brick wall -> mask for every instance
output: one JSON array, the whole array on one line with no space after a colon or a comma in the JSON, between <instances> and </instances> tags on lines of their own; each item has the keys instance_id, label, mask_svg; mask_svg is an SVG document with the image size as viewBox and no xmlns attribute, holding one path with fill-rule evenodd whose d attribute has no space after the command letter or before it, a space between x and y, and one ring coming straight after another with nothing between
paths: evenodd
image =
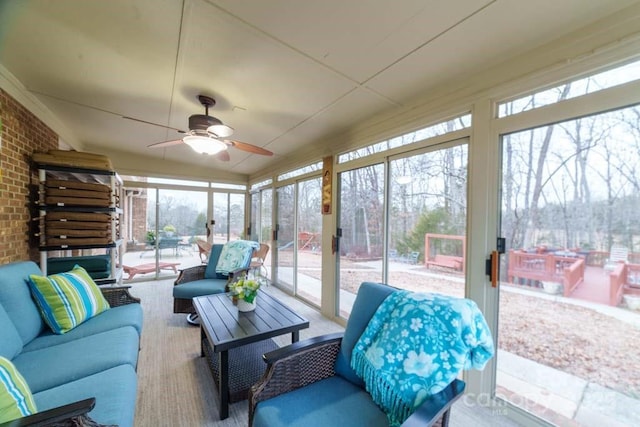
<instances>
[{"instance_id":1,"label":"brick wall","mask_svg":"<svg viewBox=\"0 0 640 427\"><path fill-rule=\"evenodd\" d=\"M128 188L125 193L126 194L123 205L124 211L124 220L121 225L122 235L128 243L135 242L144 246L146 239L147 225L147 204L146 189L132 188ZM127 251L135 250L135 247L127 245Z\"/></svg>"},{"instance_id":2,"label":"brick wall","mask_svg":"<svg viewBox=\"0 0 640 427\"><path fill-rule=\"evenodd\" d=\"M30 170L30 158L34 151L44 151L58 147L58 135L0 88L0 117L2 121L2 138L0 152L0 169L2 174L0 182L0 265L10 262L29 259L38 260L38 252L36 248L29 248L30 202L29 198L30 182L36 183L37 175Z\"/></svg>"},{"instance_id":3,"label":"brick wall","mask_svg":"<svg viewBox=\"0 0 640 427\"><path fill-rule=\"evenodd\" d=\"M140 195L133 198L132 225L131 236L139 242L145 243L147 230L147 189L142 189Z\"/></svg>"}]
</instances>

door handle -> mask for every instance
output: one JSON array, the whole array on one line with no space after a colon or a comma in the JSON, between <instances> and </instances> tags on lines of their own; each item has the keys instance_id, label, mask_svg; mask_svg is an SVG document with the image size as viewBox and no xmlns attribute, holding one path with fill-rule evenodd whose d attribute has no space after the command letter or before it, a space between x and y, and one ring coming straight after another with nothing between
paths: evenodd
<instances>
[{"instance_id":1,"label":"door handle","mask_svg":"<svg viewBox=\"0 0 640 427\"><path fill-rule=\"evenodd\" d=\"M332 235L332 255L333 255L338 252L339 252L340 248L339 249L340 243L340 239L342 236L342 228L337 228L336 233L336 235Z\"/></svg>"},{"instance_id":2,"label":"door handle","mask_svg":"<svg viewBox=\"0 0 640 427\"><path fill-rule=\"evenodd\" d=\"M486 262L486 273L489 277L491 282L492 287L497 287L499 274L499 251L495 250L491 252L490 257Z\"/></svg>"},{"instance_id":3,"label":"door handle","mask_svg":"<svg viewBox=\"0 0 640 427\"><path fill-rule=\"evenodd\" d=\"M488 260L486 260L485 273L489 276L491 283L492 287L496 288L498 284L500 272L499 264L500 262L500 254L505 253L506 249L506 239L498 236L496 244L496 250L492 251Z\"/></svg>"}]
</instances>

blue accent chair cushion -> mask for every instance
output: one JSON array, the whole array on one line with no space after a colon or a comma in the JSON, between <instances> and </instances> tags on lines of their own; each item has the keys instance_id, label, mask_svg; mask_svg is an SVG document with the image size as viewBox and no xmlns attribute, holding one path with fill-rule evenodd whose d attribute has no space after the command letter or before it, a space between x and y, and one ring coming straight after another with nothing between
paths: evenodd
<instances>
[{"instance_id":1,"label":"blue accent chair cushion","mask_svg":"<svg viewBox=\"0 0 640 427\"><path fill-rule=\"evenodd\" d=\"M350 365L352 352L356 343L366 328L370 320L381 303L396 289L387 285L377 283L363 282L359 290L346 326L340 351L337 357L335 367L336 373L359 387L364 387L364 382L357 375Z\"/></svg>"},{"instance_id":2,"label":"blue accent chair cushion","mask_svg":"<svg viewBox=\"0 0 640 427\"><path fill-rule=\"evenodd\" d=\"M77 401L93 397L96 397L96 407L87 414L92 418L102 424L115 425L122 427L130 427L134 426L135 405L131 403L136 401L137 378L134 368L129 365L122 365L57 386L34 394L34 399L40 411L51 409L73 401Z\"/></svg>"},{"instance_id":3,"label":"blue accent chair cushion","mask_svg":"<svg viewBox=\"0 0 640 427\"><path fill-rule=\"evenodd\" d=\"M2 305L0 305L0 356L10 359L12 359L23 350L23 344L19 334L15 326L8 316L8 315Z\"/></svg>"},{"instance_id":4,"label":"blue accent chair cushion","mask_svg":"<svg viewBox=\"0 0 640 427\"><path fill-rule=\"evenodd\" d=\"M23 351L31 351L66 343L77 339L128 326L135 328L139 337L141 336L143 317L142 309L140 304L128 304L120 306L113 307L97 316L91 318L72 330L62 335L54 334L51 330L45 329L42 334L25 346Z\"/></svg>"},{"instance_id":5,"label":"blue accent chair cushion","mask_svg":"<svg viewBox=\"0 0 640 427\"><path fill-rule=\"evenodd\" d=\"M225 245L219 244L213 244L211 249L207 266L204 275L204 279L215 279L226 280L229 276L216 272L216 267L224 246Z\"/></svg>"},{"instance_id":6,"label":"blue accent chair cushion","mask_svg":"<svg viewBox=\"0 0 640 427\"><path fill-rule=\"evenodd\" d=\"M187 282L173 288L173 297L183 299L191 299L195 297L225 292L225 290L227 279L203 279L190 282Z\"/></svg>"},{"instance_id":7,"label":"blue accent chair cushion","mask_svg":"<svg viewBox=\"0 0 640 427\"><path fill-rule=\"evenodd\" d=\"M253 422L253 427L282 427L293 426L317 427L340 426L365 426L369 427L388 426L388 421L386 416L375 404L368 393L363 389L338 376L333 376L300 389L295 390L258 403Z\"/></svg>"},{"instance_id":8,"label":"blue accent chair cushion","mask_svg":"<svg viewBox=\"0 0 640 427\"><path fill-rule=\"evenodd\" d=\"M22 374L34 393L64 384L72 380L97 373L125 363L135 368L137 364L139 345L137 331L132 327L124 327L117 329L93 335L43 349L24 352L13 359L13 363Z\"/></svg>"}]
</instances>

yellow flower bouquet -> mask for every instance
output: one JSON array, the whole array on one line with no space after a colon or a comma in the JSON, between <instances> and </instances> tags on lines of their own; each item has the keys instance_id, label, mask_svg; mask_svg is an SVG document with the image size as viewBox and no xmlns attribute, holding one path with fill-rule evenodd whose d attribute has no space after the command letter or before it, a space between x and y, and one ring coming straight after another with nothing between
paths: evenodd
<instances>
[{"instance_id":1,"label":"yellow flower bouquet","mask_svg":"<svg viewBox=\"0 0 640 427\"><path fill-rule=\"evenodd\" d=\"M229 288L230 292L240 300L243 300L251 304L253 303L257 295L258 291L261 286L261 282L259 280L243 278L242 278L230 284Z\"/></svg>"}]
</instances>

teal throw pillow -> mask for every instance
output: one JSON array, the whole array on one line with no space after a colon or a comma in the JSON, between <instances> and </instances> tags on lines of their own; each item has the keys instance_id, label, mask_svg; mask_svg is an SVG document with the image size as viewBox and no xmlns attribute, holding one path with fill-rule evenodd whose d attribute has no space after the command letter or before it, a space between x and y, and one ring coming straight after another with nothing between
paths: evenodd
<instances>
[{"instance_id":1,"label":"teal throw pillow","mask_svg":"<svg viewBox=\"0 0 640 427\"><path fill-rule=\"evenodd\" d=\"M83 267L76 265L71 271L48 276L30 275L30 289L45 321L51 328L54 333L59 334L67 332L87 320L108 309L109 305L99 288Z\"/></svg>"},{"instance_id":2,"label":"teal throw pillow","mask_svg":"<svg viewBox=\"0 0 640 427\"><path fill-rule=\"evenodd\" d=\"M22 376L16 369L10 360L0 356L0 423L6 422L30 415L37 412L34 400L28 385Z\"/></svg>"}]
</instances>

